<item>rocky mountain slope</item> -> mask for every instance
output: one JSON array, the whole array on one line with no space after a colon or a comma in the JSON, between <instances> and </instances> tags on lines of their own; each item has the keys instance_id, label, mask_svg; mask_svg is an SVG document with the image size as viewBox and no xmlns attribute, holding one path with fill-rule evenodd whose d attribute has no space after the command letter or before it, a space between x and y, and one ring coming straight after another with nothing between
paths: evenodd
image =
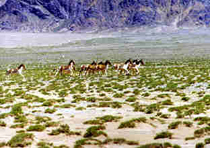
<instances>
[{"instance_id":1,"label":"rocky mountain slope","mask_svg":"<svg viewBox=\"0 0 210 148\"><path fill-rule=\"evenodd\" d=\"M31 31L42 32L71 30L75 31L86 29L106 29L115 28L134 27L145 26L168 25L174 23L178 26L210 26L210 0L5 0L1 0L0 7L0 30Z\"/></svg>"}]
</instances>

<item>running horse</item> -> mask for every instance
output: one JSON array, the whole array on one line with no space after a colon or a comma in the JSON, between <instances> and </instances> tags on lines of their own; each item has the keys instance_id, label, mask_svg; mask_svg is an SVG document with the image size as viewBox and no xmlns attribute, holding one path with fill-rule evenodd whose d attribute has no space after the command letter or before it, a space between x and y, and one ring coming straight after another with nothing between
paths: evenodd
<instances>
[{"instance_id":1,"label":"running horse","mask_svg":"<svg viewBox=\"0 0 210 148\"><path fill-rule=\"evenodd\" d=\"M70 60L69 64L66 66L61 66L59 67L57 72L56 74L56 76L59 72L62 76L64 72L67 73L71 73L72 71L72 74L74 69L75 71L75 62L72 60Z\"/></svg>"},{"instance_id":2,"label":"running horse","mask_svg":"<svg viewBox=\"0 0 210 148\"><path fill-rule=\"evenodd\" d=\"M125 71L126 75L129 75L129 70L128 69L129 67L132 63L131 59L129 59L124 63L114 64L114 68L116 71L120 71L120 73L121 75L123 71L124 73Z\"/></svg>"},{"instance_id":3,"label":"running horse","mask_svg":"<svg viewBox=\"0 0 210 148\"><path fill-rule=\"evenodd\" d=\"M94 74L97 69L97 64L94 60L92 63L85 68L85 76L88 72L89 75L90 73Z\"/></svg>"},{"instance_id":4,"label":"running horse","mask_svg":"<svg viewBox=\"0 0 210 148\"><path fill-rule=\"evenodd\" d=\"M23 70L26 70L25 65L23 64L19 65L17 68L13 69L9 69L6 71L6 75L13 74L19 74L23 77L24 77L22 73Z\"/></svg>"},{"instance_id":5,"label":"running horse","mask_svg":"<svg viewBox=\"0 0 210 148\"><path fill-rule=\"evenodd\" d=\"M132 61L134 62L128 66L130 67L127 69L135 71L137 75L138 73L139 75L139 69L141 65L145 65L144 61L142 60L144 59L138 60L137 59Z\"/></svg>"},{"instance_id":6,"label":"running horse","mask_svg":"<svg viewBox=\"0 0 210 148\"><path fill-rule=\"evenodd\" d=\"M111 66L112 65L110 61L108 60L106 60L104 64L104 62L99 62L97 66L96 70L100 72L101 70L103 74L104 72L107 76L107 71L110 65Z\"/></svg>"},{"instance_id":7,"label":"running horse","mask_svg":"<svg viewBox=\"0 0 210 148\"><path fill-rule=\"evenodd\" d=\"M85 65L81 65L80 68L79 75L81 76L83 72L87 73L86 72L89 65L87 64Z\"/></svg>"}]
</instances>

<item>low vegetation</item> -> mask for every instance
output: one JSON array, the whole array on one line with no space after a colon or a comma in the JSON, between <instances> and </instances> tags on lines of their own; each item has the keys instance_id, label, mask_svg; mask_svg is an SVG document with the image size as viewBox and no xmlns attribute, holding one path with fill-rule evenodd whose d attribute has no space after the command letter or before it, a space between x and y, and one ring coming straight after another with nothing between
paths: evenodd
<instances>
[{"instance_id":1,"label":"low vegetation","mask_svg":"<svg viewBox=\"0 0 210 148\"><path fill-rule=\"evenodd\" d=\"M87 146L97 145L102 147L108 145L116 145L145 148L156 147L164 148L168 147L177 148L181 147L174 143L173 137L181 141L188 140L195 147L202 147L209 144L210 122L208 115L210 100L209 90L210 86L209 71L210 67L209 60L201 59L192 60L186 60L174 61L169 60L163 61L148 61L147 64L139 69L140 73L127 75L118 73L110 68L107 75L97 73L84 76L78 73L78 64L73 74L66 73L62 75L55 76L53 69L58 67L61 63L47 64L34 63L27 65L28 69L24 72L25 80L18 75L5 76L5 68L8 65L2 65L0 72L0 108L1 112L0 117L0 124L2 131L11 129L11 136L7 137L2 132L2 137L6 137L5 140L0 142L0 147L28 147L35 145L40 148L48 147L59 148L71 147L80 148ZM111 131L117 135L130 131L129 135L135 131L144 132L145 128L155 132L150 140L143 142L147 145L141 145L142 139L138 141L132 141L126 134L121 137L117 137L109 135ZM75 141L70 144L58 145L45 141L36 134L44 135L44 133L48 133L48 137L56 136L53 138L69 136ZM177 138L176 131L182 128L195 134ZM162 139L169 142L161 143L155 143ZM161 133L158 129L164 130ZM180 145L186 145L181 142Z\"/></svg>"}]
</instances>

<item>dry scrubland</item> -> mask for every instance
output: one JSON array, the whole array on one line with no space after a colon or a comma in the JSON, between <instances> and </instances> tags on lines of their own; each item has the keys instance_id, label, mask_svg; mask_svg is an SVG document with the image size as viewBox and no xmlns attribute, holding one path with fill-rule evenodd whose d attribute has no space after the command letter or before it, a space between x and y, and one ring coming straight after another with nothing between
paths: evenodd
<instances>
[{"instance_id":1,"label":"dry scrubland","mask_svg":"<svg viewBox=\"0 0 210 148\"><path fill-rule=\"evenodd\" d=\"M98 74L89 76L71 76L67 75L55 77L52 69L57 66L32 64L27 66L27 70L24 71L25 79L18 75L14 75L6 77L5 70L0 70L0 134L0 146L5 147L31 147L46 148L50 147L59 148L73 147L78 148L86 147L90 148L99 147L108 147L113 148L118 147L161 148L172 147L176 148L181 147L187 148L209 146L210 140L209 134L210 132L210 76L209 78L210 67L209 60L171 61L147 62L145 67L140 68L140 75L119 75L113 70L109 70L108 76Z\"/></svg>"}]
</instances>

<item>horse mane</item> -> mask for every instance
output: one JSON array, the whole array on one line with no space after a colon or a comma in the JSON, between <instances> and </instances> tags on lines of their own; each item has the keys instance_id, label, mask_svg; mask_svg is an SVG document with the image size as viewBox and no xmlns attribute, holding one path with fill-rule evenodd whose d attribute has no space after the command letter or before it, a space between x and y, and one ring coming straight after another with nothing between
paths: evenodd
<instances>
[{"instance_id":1,"label":"horse mane","mask_svg":"<svg viewBox=\"0 0 210 148\"><path fill-rule=\"evenodd\" d=\"M102 61L97 64L104 64Z\"/></svg>"},{"instance_id":2,"label":"horse mane","mask_svg":"<svg viewBox=\"0 0 210 148\"><path fill-rule=\"evenodd\" d=\"M96 65L97 64L94 60L91 64L92 65Z\"/></svg>"},{"instance_id":3,"label":"horse mane","mask_svg":"<svg viewBox=\"0 0 210 148\"><path fill-rule=\"evenodd\" d=\"M72 60L70 60L69 64L67 65L69 65L73 62L74 65L76 63Z\"/></svg>"},{"instance_id":4,"label":"horse mane","mask_svg":"<svg viewBox=\"0 0 210 148\"><path fill-rule=\"evenodd\" d=\"M129 61L131 64L131 59L129 59L125 62L126 65Z\"/></svg>"},{"instance_id":5,"label":"horse mane","mask_svg":"<svg viewBox=\"0 0 210 148\"><path fill-rule=\"evenodd\" d=\"M107 61L106 59L105 64L110 64L111 66L111 63L108 59Z\"/></svg>"},{"instance_id":6,"label":"horse mane","mask_svg":"<svg viewBox=\"0 0 210 148\"><path fill-rule=\"evenodd\" d=\"M136 59L132 61L134 62L132 63L137 63L139 61Z\"/></svg>"},{"instance_id":7,"label":"horse mane","mask_svg":"<svg viewBox=\"0 0 210 148\"><path fill-rule=\"evenodd\" d=\"M18 66L18 70L19 69L23 66L24 68L25 66L26 65L22 64Z\"/></svg>"},{"instance_id":8,"label":"horse mane","mask_svg":"<svg viewBox=\"0 0 210 148\"><path fill-rule=\"evenodd\" d=\"M141 60L136 60L135 64L136 63L138 66L140 62L140 61Z\"/></svg>"},{"instance_id":9,"label":"horse mane","mask_svg":"<svg viewBox=\"0 0 210 148\"><path fill-rule=\"evenodd\" d=\"M143 59L139 60L139 62L143 65L145 65Z\"/></svg>"}]
</instances>

